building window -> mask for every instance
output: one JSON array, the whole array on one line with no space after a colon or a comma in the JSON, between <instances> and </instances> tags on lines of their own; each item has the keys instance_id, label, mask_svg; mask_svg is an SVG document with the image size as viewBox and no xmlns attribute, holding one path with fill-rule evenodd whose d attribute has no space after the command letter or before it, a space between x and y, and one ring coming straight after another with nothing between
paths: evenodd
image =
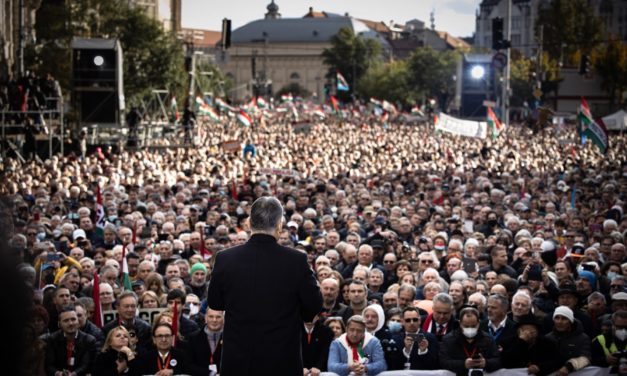
<instances>
[{"instance_id":1,"label":"building window","mask_svg":"<svg viewBox=\"0 0 627 376\"><path fill-rule=\"evenodd\" d=\"M297 72L293 72L290 76L290 79L293 81L298 81L300 80L300 76Z\"/></svg>"},{"instance_id":2,"label":"building window","mask_svg":"<svg viewBox=\"0 0 627 376\"><path fill-rule=\"evenodd\" d=\"M512 46L520 46L521 44L521 35L512 35Z\"/></svg>"},{"instance_id":3,"label":"building window","mask_svg":"<svg viewBox=\"0 0 627 376\"><path fill-rule=\"evenodd\" d=\"M486 47L491 46L491 37L487 36L484 39L484 46Z\"/></svg>"},{"instance_id":4,"label":"building window","mask_svg":"<svg viewBox=\"0 0 627 376\"><path fill-rule=\"evenodd\" d=\"M519 30L521 27L521 17L519 16L516 16L512 17L512 29L515 30Z\"/></svg>"}]
</instances>

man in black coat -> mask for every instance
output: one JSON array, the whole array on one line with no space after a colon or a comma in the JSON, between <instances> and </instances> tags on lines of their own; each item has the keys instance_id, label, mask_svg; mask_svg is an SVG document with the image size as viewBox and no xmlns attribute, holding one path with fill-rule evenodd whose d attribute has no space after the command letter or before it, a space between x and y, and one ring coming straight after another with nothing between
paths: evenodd
<instances>
[{"instance_id":1,"label":"man in black coat","mask_svg":"<svg viewBox=\"0 0 627 376\"><path fill-rule=\"evenodd\" d=\"M91 364L95 358L96 352L96 341L93 336L83 333L78 329L79 325L78 317L74 308L66 307L61 310L59 314L59 323L60 330L48 335L44 336L43 339L46 343L45 364L46 374L53 375L66 371L73 374L79 375L85 375L89 373Z\"/></svg>"},{"instance_id":2,"label":"man in black coat","mask_svg":"<svg viewBox=\"0 0 627 376\"><path fill-rule=\"evenodd\" d=\"M471 369L480 369L486 372L493 372L501 368L500 355L496 344L489 334L479 330L479 313L474 307L465 308L460 311L460 327L451 333L447 334L441 342L439 356L440 368L449 370L455 373L459 376L464 376L468 375Z\"/></svg>"},{"instance_id":3,"label":"man in black coat","mask_svg":"<svg viewBox=\"0 0 627 376\"><path fill-rule=\"evenodd\" d=\"M138 301L137 296L132 291L125 291L119 295L117 308L118 314L118 320L113 320L105 325L102 330L105 338L111 330L120 325L124 326L128 331L134 331L137 337L138 341L136 348L136 352L140 355L148 350L153 348L151 337L151 328L149 324L136 316Z\"/></svg>"},{"instance_id":4,"label":"man in black coat","mask_svg":"<svg viewBox=\"0 0 627 376\"><path fill-rule=\"evenodd\" d=\"M532 313L520 318L517 329L517 336L508 348L504 349L502 353L503 368L527 368L529 374L539 375L537 376L547 375L557 370L561 364L559 360L557 344L552 340L544 336L540 335L541 324Z\"/></svg>"},{"instance_id":5,"label":"man in black coat","mask_svg":"<svg viewBox=\"0 0 627 376\"><path fill-rule=\"evenodd\" d=\"M303 322L310 322L322 309L322 297L313 272L307 262L307 255L298 251L278 245L277 240L282 229L283 209L279 201L272 197L261 197L253 203L249 220L252 234L248 243L218 252L208 291L208 304L211 309L226 311L221 370L221 376L263 375L268 374L293 376L303 372L300 342Z\"/></svg>"},{"instance_id":6,"label":"man in black coat","mask_svg":"<svg viewBox=\"0 0 627 376\"><path fill-rule=\"evenodd\" d=\"M186 351L195 370L214 371L219 374L220 368L220 362L222 351L222 336L224 324L224 312L214 310L207 308L205 319L206 326L202 329L193 334L188 338Z\"/></svg>"},{"instance_id":7,"label":"man in black coat","mask_svg":"<svg viewBox=\"0 0 627 376\"><path fill-rule=\"evenodd\" d=\"M301 339L303 362L303 368L308 370L311 376L318 376L322 372L327 371L327 364L330 345L334 338L334 334L332 330L323 324L323 322L316 317L313 322L305 323L302 334Z\"/></svg>"}]
</instances>

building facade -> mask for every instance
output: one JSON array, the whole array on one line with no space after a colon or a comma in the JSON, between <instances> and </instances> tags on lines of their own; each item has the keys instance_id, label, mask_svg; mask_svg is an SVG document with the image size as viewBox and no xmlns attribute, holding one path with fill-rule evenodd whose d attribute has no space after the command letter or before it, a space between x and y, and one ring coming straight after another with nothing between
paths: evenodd
<instances>
[{"instance_id":1,"label":"building facade","mask_svg":"<svg viewBox=\"0 0 627 376\"><path fill-rule=\"evenodd\" d=\"M389 47L384 38L360 21L351 17L324 13L325 17L282 18L277 3L271 1L264 18L251 22L232 31L231 46L225 56L216 59L222 71L234 81L234 90L227 95L236 100L241 100L252 96L255 83L268 84L272 89L271 95L289 84L297 83L318 98L323 98L328 68L323 62L322 53L324 49L331 47L330 39L343 27L349 27L358 35L379 40L384 50Z\"/></svg>"},{"instance_id":2,"label":"building facade","mask_svg":"<svg viewBox=\"0 0 627 376\"><path fill-rule=\"evenodd\" d=\"M535 24L538 18L538 7L544 0L511 0L512 4L511 11L511 41L512 47L518 50L527 57L536 56L539 46L535 34ZM508 29L507 18L507 0L483 0L479 6L476 16L475 47L492 49L492 20L499 17L504 19L504 31Z\"/></svg>"}]
</instances>

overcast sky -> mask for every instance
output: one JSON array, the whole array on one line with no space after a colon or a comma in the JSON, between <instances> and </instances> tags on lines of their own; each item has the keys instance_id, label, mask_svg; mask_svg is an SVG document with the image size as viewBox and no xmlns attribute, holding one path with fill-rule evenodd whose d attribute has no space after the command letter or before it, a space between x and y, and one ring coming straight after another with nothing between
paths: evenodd
<instances>
[{"instance_id":1,"label":"overcast sky","mask_svg":"<svg viewBox=\"0 0 627 376\"><path fill-rule=\"evenodd\" d=\"M355 17L388 23L392 20L396 23L403 24L407 21L416 18L430 25L430 11L435 10L435 23L436 29L448 32L455 36L471 36L475 28L475 14L480 0L303 0L275 0L280 12L284 18L299 18L308 12L310 6L316 11L322 11L341 14L348 13ZM231 19L233 30L253 20L263 18L270 0L182 0L182 23L184 27L188 27L215 30L221 30L221 19L226 18Z\"/></svg>"}]
</instances>

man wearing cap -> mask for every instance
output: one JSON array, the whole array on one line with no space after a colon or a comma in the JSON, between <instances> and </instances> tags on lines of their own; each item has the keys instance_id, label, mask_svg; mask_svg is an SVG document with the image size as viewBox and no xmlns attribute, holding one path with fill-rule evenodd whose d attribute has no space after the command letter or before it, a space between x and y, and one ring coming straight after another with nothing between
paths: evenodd
<instances>
[{"instance_id":1,"label":"man wearing cap","mask_svg":"<svg viewBox=\"0 0 627 376\"><path fill-rule=\"evenodd\" d=\"M193 294L197 295L199 297L203 298L206 296L207 286L207 269L205 265L197 261L190 269L190 281L189 283Z\"/></svg>"},{"instance_id":2,"label":"man wearing cap","mask_svg":"<svg viewBox=\"0 0 627 376\"><path fill-rule=\"evenodd\" d=\"M579 306L579 296L575 287L571 284L562 284L561 288L559 289L557 301L557 305L568 307L579 322L579 324L584 332L590 337L594 336L591 319L585 312L578 308ZM554 325L551 314L545 317L544 325L545 333L549 332Z\"/></svg>"},{"instance_id":3,"label":"man wearing cap","mask_svg":"<svg viewBox=\"0 0 627 376\"><path fill-rule=\"evenodd\" d=\"M221 369L221 376L263 375L267 374L292 376L303 372L301 349L301 332L296 329L301 327L303 322L310 322L322 309L322 299L316 278L307 261L307 255L295 250L278 245L277 240L281 231L284 212L280 202L275 197L262 196L253 203L249 219L252 235L247 243L217 253L207 296L208 306L212 309L226 311Z\"/></svg>"},{"instance_id":4,"label":"man wearing cap","mask_svg":"<svg viewBox=\"0 0 627 376\"><path fill-rule=\"evenodd\" d=\"M501 355L504 368L527 368L528 374L541 375L547 375L559 369L561 364L556 356L558 350L557 345L553 340L541 335L540 334L541 324L532 313L520 317L516 331L516 336L514 340L508 348L504 349Z\"/></svg>"},{"instance_id":5,"label":"man wearing cap","mask_svg":"<svg viewBox=\"0 0 627 376\"><path fill-rule=\"evenodd\" d=\"M592 364L601 367L611 367L610 373L616 373L620 358L627 358L627 311L622 310L613 313L611 318L612 326L610 333L601 334L593 339L591 348L592 354Z\"/></svg>"},{"instance_id":6,"label":"man wearing cap","mask_svg":"<svg viewBox=\"0 0 627 376\"><path fill-rule=\"evenodd\" d=\"M552 315L554 324L553 329L546 337L554 341L558 344L558 352L561 366L557 372L557 376L563 376L583 368L590 364L591 356L590 339L584 332L581 323L576 320L572 309L566 306L558 306Z\"/></svg>"}]
</instances>

